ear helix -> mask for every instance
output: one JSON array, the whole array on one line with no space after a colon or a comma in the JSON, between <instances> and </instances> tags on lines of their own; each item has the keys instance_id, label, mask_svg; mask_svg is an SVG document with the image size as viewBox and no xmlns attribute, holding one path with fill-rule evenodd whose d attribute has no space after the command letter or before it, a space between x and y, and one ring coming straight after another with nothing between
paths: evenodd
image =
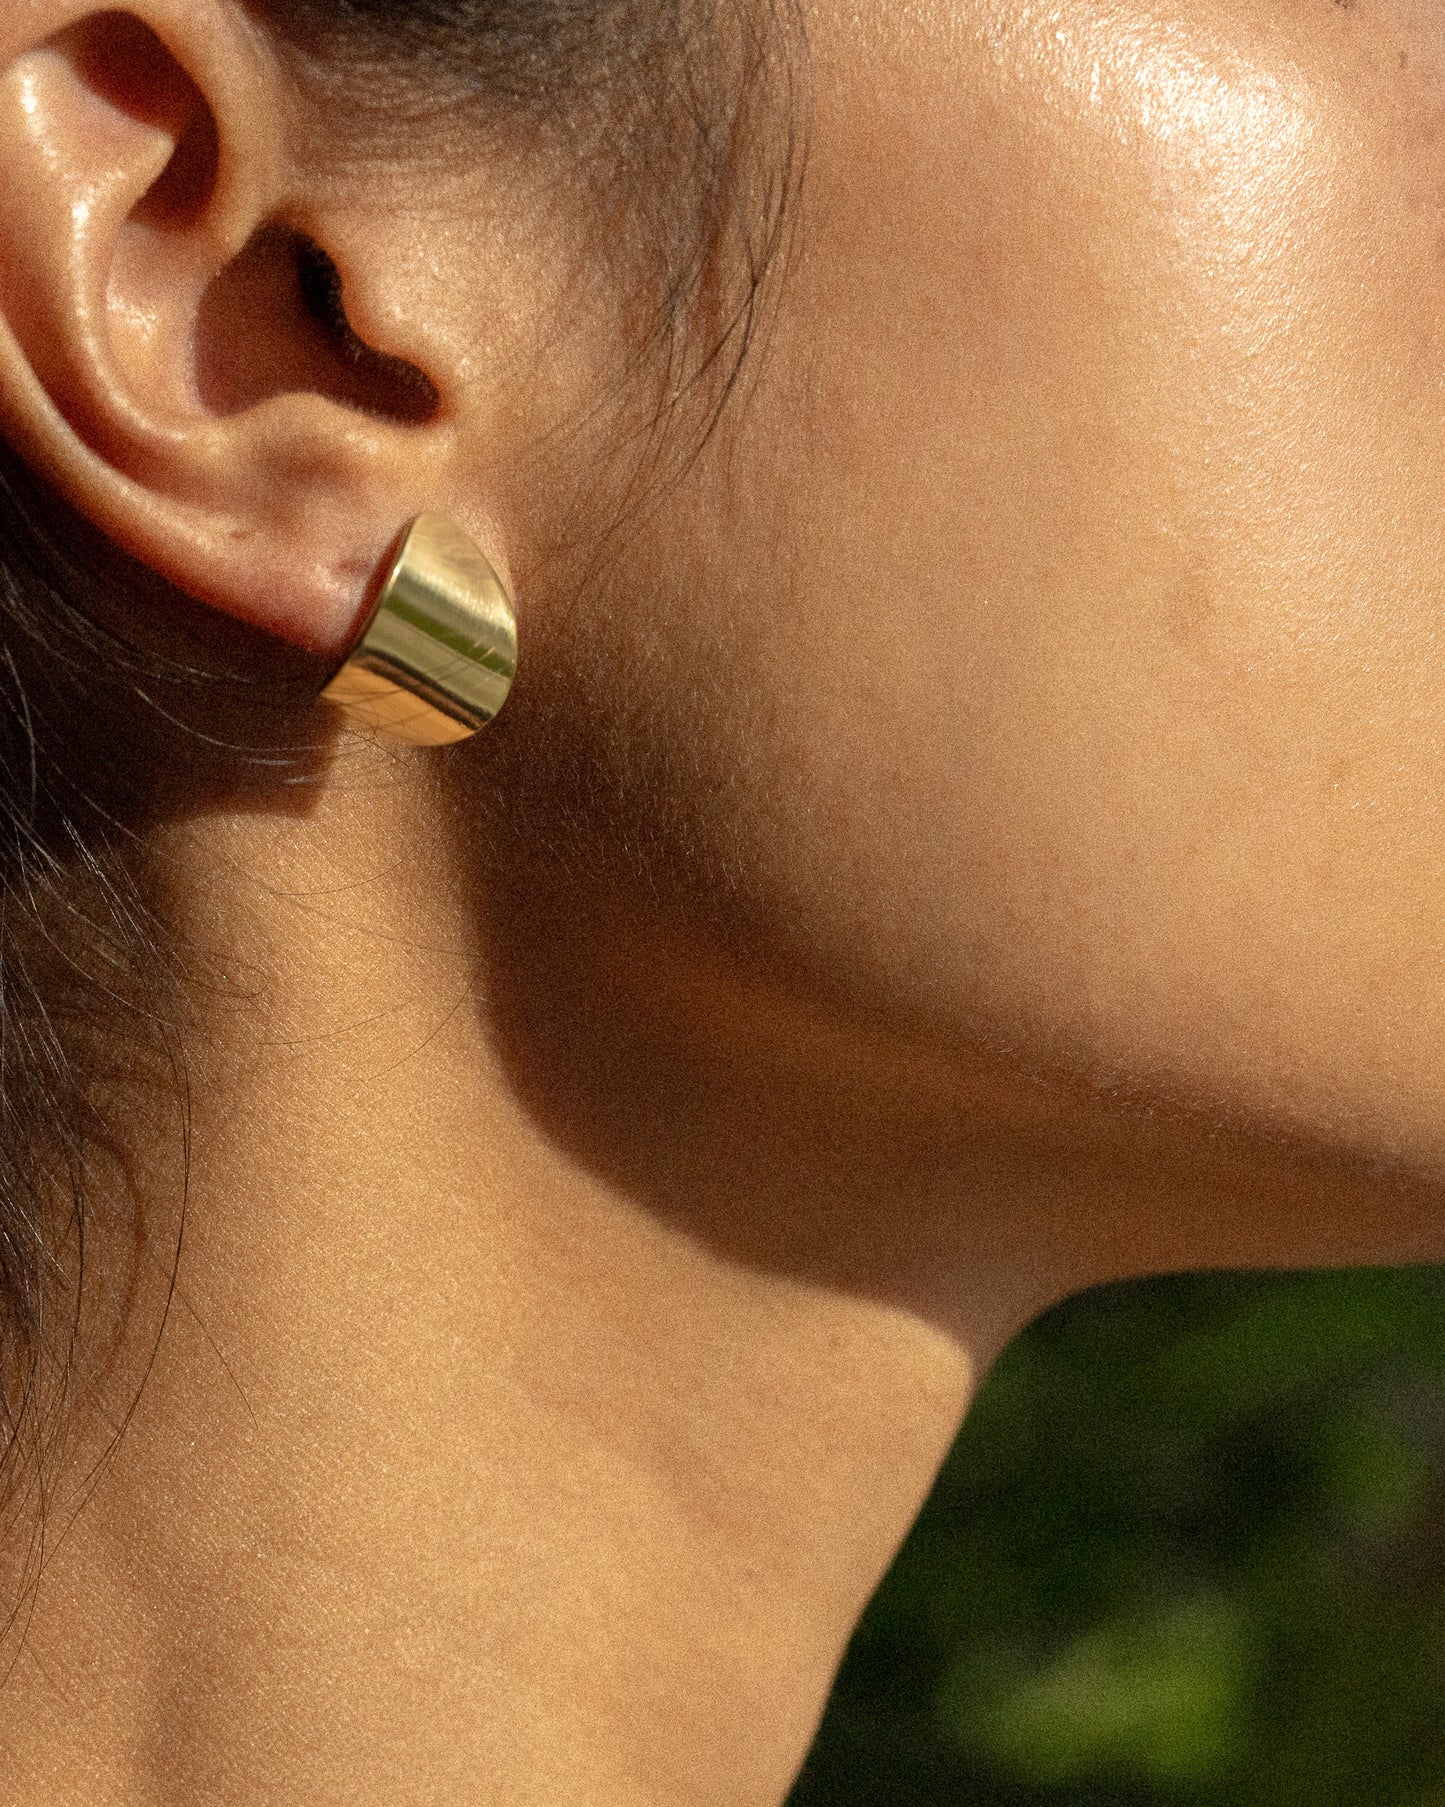
<instances>
[{"instance_id":1,"label":"ear helix","mask_svg":"<svg viewBox=\"0 0 1445 1807\"><path fill-rule=\"evenodd\" d=\"M354 723L390 739L414 745L441 745L468 739L497 714L509 694L517 669L516 623L510 596L487 559L455 523L440 514L422 514L404 531L383 578L367 622L348 657L321 693Z\"/></svg>"}]
</instances>

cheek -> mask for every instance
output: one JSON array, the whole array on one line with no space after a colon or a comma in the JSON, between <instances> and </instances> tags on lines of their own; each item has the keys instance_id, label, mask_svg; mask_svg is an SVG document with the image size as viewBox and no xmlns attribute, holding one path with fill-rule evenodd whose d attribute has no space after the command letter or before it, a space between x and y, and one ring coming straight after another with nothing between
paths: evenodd
<instances>
[{"instance_id":1,"label":"cheek","mask_svg":"<svg viewBox=\"0 0 1445 1807\"><path fill-rule=\"evenodd\" d=\"M754 932L862 1010L955 1042L980 1035L1134 1085L1374 1144L1424 1136L1445 1030L1434 926L1445 907L1440 855L1442 453L1441 193L1445 172L1428 83L1401 69L1399 32L1382 14L1221 2L1202 26L1198 7L1052 7L1046 32L1018 9L909 10L867 46L815 20L818 108L803 237L764 375L740 426L648 537L635 671L651 736L680 746L653 789L675 796L695 873L708 849Z\"/></svg>"}]
</instances>

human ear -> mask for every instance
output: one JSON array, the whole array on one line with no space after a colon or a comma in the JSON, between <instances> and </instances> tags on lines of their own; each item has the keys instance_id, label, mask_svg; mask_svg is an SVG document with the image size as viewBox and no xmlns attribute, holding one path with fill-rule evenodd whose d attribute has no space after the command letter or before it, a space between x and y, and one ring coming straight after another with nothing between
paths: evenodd
<instances>
[{"instance_id":1,"label":"human ear","mask_svg":"<svg viewBox=\"0 0 1445 1807\"><path fill-rule=\"evenodd\" d=\"M0 8L0 429L42 477L124 551L200 602L322 655L345 650L376 565L404 519L433 503L449 436L444 399L414 362L360 341L345 319L346 286L365 271L338 272L317 232L327 213L320 178L289 155L285 78L255 28L231 0L139 0L124 13L78 0Z\"/></svg>"}]
</instances>

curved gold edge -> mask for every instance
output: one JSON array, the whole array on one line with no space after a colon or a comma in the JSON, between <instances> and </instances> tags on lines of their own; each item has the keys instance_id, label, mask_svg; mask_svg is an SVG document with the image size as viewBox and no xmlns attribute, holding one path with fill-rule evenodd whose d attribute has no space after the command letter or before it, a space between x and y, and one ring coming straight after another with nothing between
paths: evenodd
<instances>
[{"instance_id":1,"label":"curved gold edge","mask_svg":"<svg viewBox=\"0 0 1445 1807\"><path fill-rule=\"evenodd\" d=\"M461 719L436 707L429 701L361 665L348 663L323 690L320 697L340 709L354 726L380 733L391 739L412 745L427 746L454 744L472 737L486 723Z\"/></svg>"}]
</instances>

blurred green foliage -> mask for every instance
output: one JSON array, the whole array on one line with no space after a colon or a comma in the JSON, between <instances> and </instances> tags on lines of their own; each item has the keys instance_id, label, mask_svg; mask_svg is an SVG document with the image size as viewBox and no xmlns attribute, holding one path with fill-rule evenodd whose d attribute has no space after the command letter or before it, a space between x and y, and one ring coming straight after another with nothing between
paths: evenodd
<instances>
[{"instance_id":1,"label":"blurred green foliage","mask_svg":"<svg viewBox=\"0 0 1445 1807\"><path fill-rule=\"evenodd\" d=\"M792 1807L1445 1807L1445 1272L1414 1269L1325 1274L1188 1276L1096 1291L1056 1309L1013 1344L988 1380L923 1514L859 1629Z\"/></svg>"}]
</instances>

